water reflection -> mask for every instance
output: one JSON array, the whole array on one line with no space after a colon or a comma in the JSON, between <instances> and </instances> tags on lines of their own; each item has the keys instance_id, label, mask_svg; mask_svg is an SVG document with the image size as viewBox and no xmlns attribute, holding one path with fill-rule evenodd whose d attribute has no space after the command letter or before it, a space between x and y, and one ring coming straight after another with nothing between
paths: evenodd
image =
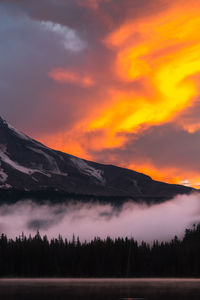
<instances>
[{"instance_id":1,"label":"water reflection","mask_svg":"<svg viewBox=\"0 0 200 300\"><path fill-rule=\"evenodd\" d=\"M101 280L95 279L85 279L83 280L77 279L23 279L19 280L15 279L0 279L0 299L5 300L48 300L64 300L68 299L73 300L161 300L195 300L200 299L200 280L185 280L169 279L165 280L157 279L150 280L146 279L124 280L105 279Z\"/></svg>"}]
</instances>

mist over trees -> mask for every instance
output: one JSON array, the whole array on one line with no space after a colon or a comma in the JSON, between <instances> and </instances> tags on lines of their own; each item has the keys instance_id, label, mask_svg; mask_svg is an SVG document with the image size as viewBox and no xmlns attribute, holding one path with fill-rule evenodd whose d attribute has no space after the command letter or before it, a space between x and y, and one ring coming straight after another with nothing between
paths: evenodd
<instances>
[{"instance_id":1,"label":"mist over trees","mask_svg":"<svg viewBox=\"0 0 200 300\"><path fill-rule=\"evenodd\" d=\"M48 240L47 236L41 237L39 231L34 237L21 235L14 240L8 239L6 235L2 234L0 238L0 277L65 277L173 277L200 277L200 225L186 230L182 241L175 237L169 242L164 242L160 243L155 241L152 246L144 242L139 245L134 239L122 238L112 239L108 237L104 240L96 238L89 242L86 241L81 243L78 238L73 237L71 241L65 240L60 236L54 239Z\"/></svg>"}]
</instances>

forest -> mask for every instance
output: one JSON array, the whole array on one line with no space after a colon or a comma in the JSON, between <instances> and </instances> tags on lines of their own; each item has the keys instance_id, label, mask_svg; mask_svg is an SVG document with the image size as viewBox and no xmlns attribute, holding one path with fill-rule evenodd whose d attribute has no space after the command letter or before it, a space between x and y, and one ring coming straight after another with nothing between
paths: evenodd
<instances>
[{"instance_id":1,"label":"forest","mask_svg":"<svg viewBox=\"0 0 200 300\"><path fill-rule=\"evenodd\" d=\"M139 244L132 238L120 238L112 239L108 237L104 240L99 238L95 238L91 241L80 242L78 237L71 240L64 239L60 236L49 240L46 236L41 236L39 232L32 236L27 237L23 234L15 239L9 239L5 234L1 234L0 239L0 277L108 277L117 278L136 277L200 277L200 225L193 225L193 229L186 229L183 239L179 239L175 236L170 242L160 242L156 241L151 245L144 242Z\"/></svg>"}]
</instances>

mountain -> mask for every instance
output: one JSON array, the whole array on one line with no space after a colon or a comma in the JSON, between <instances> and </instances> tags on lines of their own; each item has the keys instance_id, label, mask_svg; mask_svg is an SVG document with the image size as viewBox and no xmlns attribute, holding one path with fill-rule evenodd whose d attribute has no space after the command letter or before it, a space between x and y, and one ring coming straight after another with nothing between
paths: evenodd
<instances>
[{"instance_id":1,"label":"mountain","mask_svg":"<svg viewBox=\"0 0 200 300\"><path fill-rule=\"evenodd\" d=\"M14 196L18 194L29 195L54 195L56 199L61 196L84 199L88 197L91 198L108 199L125 199L142 200L148 202L162 201L170 198L178 194L189 193L194 189L183 186L164 183L152 180L149 176L127 169L111 165L105 165L89 161L58 151L53 150L34 140L15 129L0 117L0 194L4 195L8 194Z\"/></svg>"}]
</instances>

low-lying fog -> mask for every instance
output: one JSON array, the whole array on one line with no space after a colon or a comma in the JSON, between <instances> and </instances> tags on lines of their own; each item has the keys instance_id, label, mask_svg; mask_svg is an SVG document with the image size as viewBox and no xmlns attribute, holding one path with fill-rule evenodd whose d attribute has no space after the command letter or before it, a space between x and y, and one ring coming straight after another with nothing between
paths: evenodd
<instances>
[{"instance_id":1,"label":"low-lying fog","mask_svg":"<svg viewBox=\"0 0 200 300\"><path fill-rule=\"evenodd\" d=\"M0 207L0 232L4 233L13 238L19 235L23 232L26 234L35 234L38 229L42 235L47 234L48 237L57 237L59 233L64 237L71 239L73 235L79 236L80 240L89 240L96 236L103 238L109 236L113 238L118 237L132 237L139 241L143 240L149 242L156 240L168 240L175 236L181 237L184 233L185 229L191 227L195 223L200 222L200 195L196 193L191 195L180 195L171 200L164 203L150 206L143 204L136 204L129 202L125 203L122 208L118 210L110 205L93 204L88 203L49 205L48 204L38 205L30 200L19 202L13 205L4 205Z\"/></svg>"}]
</instances>

